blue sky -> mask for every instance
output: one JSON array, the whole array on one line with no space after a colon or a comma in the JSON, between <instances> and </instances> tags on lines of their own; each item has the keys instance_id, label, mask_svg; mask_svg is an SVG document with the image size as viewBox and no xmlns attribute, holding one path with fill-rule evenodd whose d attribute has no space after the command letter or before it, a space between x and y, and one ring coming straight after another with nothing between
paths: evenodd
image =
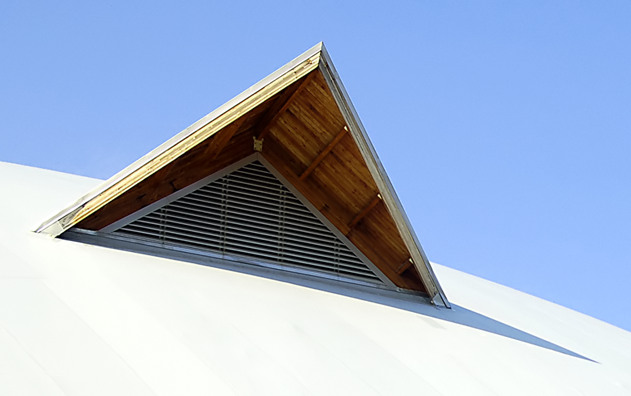
<instances>
[{"instance_id":1,"label":"blue sky","mask_svg":"<svg viewBox=\"0 0 631 396\"><path fill-rule=\"evenodd\" d=\"M5 0L0 3L0 160L106 179L182 129L320 41L324 41L380 157L431 260L522 290L631 330L631 137L631 2L538 1L506 2L407 1L397 2L300 2L37 2Z\"/></svg>"}]
</instances>

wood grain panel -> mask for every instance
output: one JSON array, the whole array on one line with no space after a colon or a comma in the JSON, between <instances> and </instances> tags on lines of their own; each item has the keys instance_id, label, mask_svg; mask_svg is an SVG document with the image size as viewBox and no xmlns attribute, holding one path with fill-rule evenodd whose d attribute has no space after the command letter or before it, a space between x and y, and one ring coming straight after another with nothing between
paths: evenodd
<instances>
[{"instance_id":1,"label":"wood grain panel","mask_svg":"<svg viewBox=\"0 0 631 396\"><path fill-rule=\"evenodd\" d=\"M262 139L266 136L270 129L269 129L279 117L281 117L294 100L309 84L316 74L314 73L310 73L277 95L273 102L258 121L256 127L256 135L258 140Z\"/></svg>"},{"instance_id":2,"label":"wood grain panel","mask_svg":"<svg viewBox=\"0 0 631 396\"><path fill-rule=\"evenodd\" d=\"M353 243L399 287L426 292L420 279L413 269L397 274L400 263L408 258L409 254L393 220L382 202L378 202L351 227L354 218L373 201L378 192L375 182L354 140L349 136L343 137L323 159L307 178L300 180L299 176L335 137L344 124L344 119L323 79L319 76L313 79L276 122L270 130L264 151L265 158L313 204L338 230L347 235Z\"/></svg>"}]
</instances>

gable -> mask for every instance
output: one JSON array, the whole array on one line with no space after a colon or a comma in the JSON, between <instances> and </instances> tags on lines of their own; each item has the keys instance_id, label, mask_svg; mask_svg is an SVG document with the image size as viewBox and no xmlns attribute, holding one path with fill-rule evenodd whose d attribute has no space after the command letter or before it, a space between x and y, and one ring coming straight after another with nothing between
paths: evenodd
<instances>
[{"instance_id":1,"label":"gable","mask_svg":"<svg viewBox=\"0 0 631 396\"><path fill-rule=\"evenodd\" d=\"M319 44L228 103L191 126L108 181L102 186L42 225L39 231L57 235L73 228L100 231L148 207L253 154L257 153L330 224L364 256L397 288L424 293L434 301L449 306L447 301L380 163L323 47Z\"/></svg>"}]
</instances>

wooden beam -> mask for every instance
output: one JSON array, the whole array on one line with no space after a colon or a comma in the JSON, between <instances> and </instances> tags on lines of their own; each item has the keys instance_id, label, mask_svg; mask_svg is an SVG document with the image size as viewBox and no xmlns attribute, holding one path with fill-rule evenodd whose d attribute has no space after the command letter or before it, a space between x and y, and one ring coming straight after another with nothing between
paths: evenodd
<instances>
[{"instance_id":1,"label":"wooden beam","mask_svg":"<svg viewBox=\"0 0 631 396\"><path fill-rule=\"evenodd\" d=\"M212 137L208 147L203 154L207 161L214 161L227 145L246 120L247 116L244 115L227 126L217 133Z\"/></svg>"},{"instance_id":2,"label":"wooden beam","mask_svg":"<svg viewBox=\"0 0 631 396\"><path fill-rule=\"evenodd\" d=\"M414 261L410 258L409 258L406 260L397 267L396 272L399 275L401 275L412 266L413 262Z\"/></svg>"},{"instance_id":3,"label":"wooden beam","mask_svg":"<svg viewBox=\"0 0 631 396\"><path fill-rule=\"evenodd\" d=\"M293 90L290 89L278 98L275 101L271 108L266 111L261 120L256 127L255 130L260 131L257 137L257 141L263 139L269 132L271 127L274 123L287 109L291 104L294 98L298 96L315 76L316 72L311 72L300 82L297 85Z\"/></svg>"},{"instance_id":4,"label":"wooden beam","mask_svg":"<svg viewBox=\"0 0 631 396\"><path fill-rule=\"evenodd\" d=\"M302 181L312 173L313 171L326 156L344 136L348 131L347 127L345 125L340 131L334 138L318 155L305 171L299 176L299 180Z\"/></svg>"},{"instance_id":5,"label":"wooden beam","mask_svg":"<svg viewBox=\"0 0 631 396\"><path fill-rule=\"evenodd\" d=\"M380 202L382 198L380 194L377 194L375 198L360 212L356 215L348 225L349 229L353 229L375 206Z\"/></svg>"}]
</instances>

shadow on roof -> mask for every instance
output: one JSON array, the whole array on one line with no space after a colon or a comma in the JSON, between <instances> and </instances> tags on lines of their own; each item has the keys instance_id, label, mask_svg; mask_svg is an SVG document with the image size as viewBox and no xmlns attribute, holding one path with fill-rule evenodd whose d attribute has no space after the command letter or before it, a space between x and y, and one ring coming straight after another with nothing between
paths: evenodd
<instances>
[{"instance_id":1,"label":"shadow on roof","mask_svg":"<svg viewBox=\"0 0 631 396\"><path fill-rule=\"evenodd\" d=\"M454 323L509 338L585 360L598 363L593 360L568 349L496 320L452 303L452 309L439 308L428 303L422 303L409 297L373 294L360 290L328 290L320 286L318 289L327 291L380 304L434 318ZM310 287L314 286L304 285Z\"/></svg>"},{"instance_id":2,"label":"shadow on roof","mask_svg":"<svg viewBox=\"0 0 631 396\"><path fill-rule=\"evenodd\" d=\"M415 292L397 291L327 279L265 267L208 257L170 249L151 247L136 243L113 240L102 234L78 232L70 230L63 234L61 238L80 242L165 258L179 260L256 276L345 296L412 312L429 317L454 323L509 338L585 360L597 362L563 347L486 316L457 305L452 305L452 309L438 308L431 304L428 297Z\"/></svg>"}]
</instances>

